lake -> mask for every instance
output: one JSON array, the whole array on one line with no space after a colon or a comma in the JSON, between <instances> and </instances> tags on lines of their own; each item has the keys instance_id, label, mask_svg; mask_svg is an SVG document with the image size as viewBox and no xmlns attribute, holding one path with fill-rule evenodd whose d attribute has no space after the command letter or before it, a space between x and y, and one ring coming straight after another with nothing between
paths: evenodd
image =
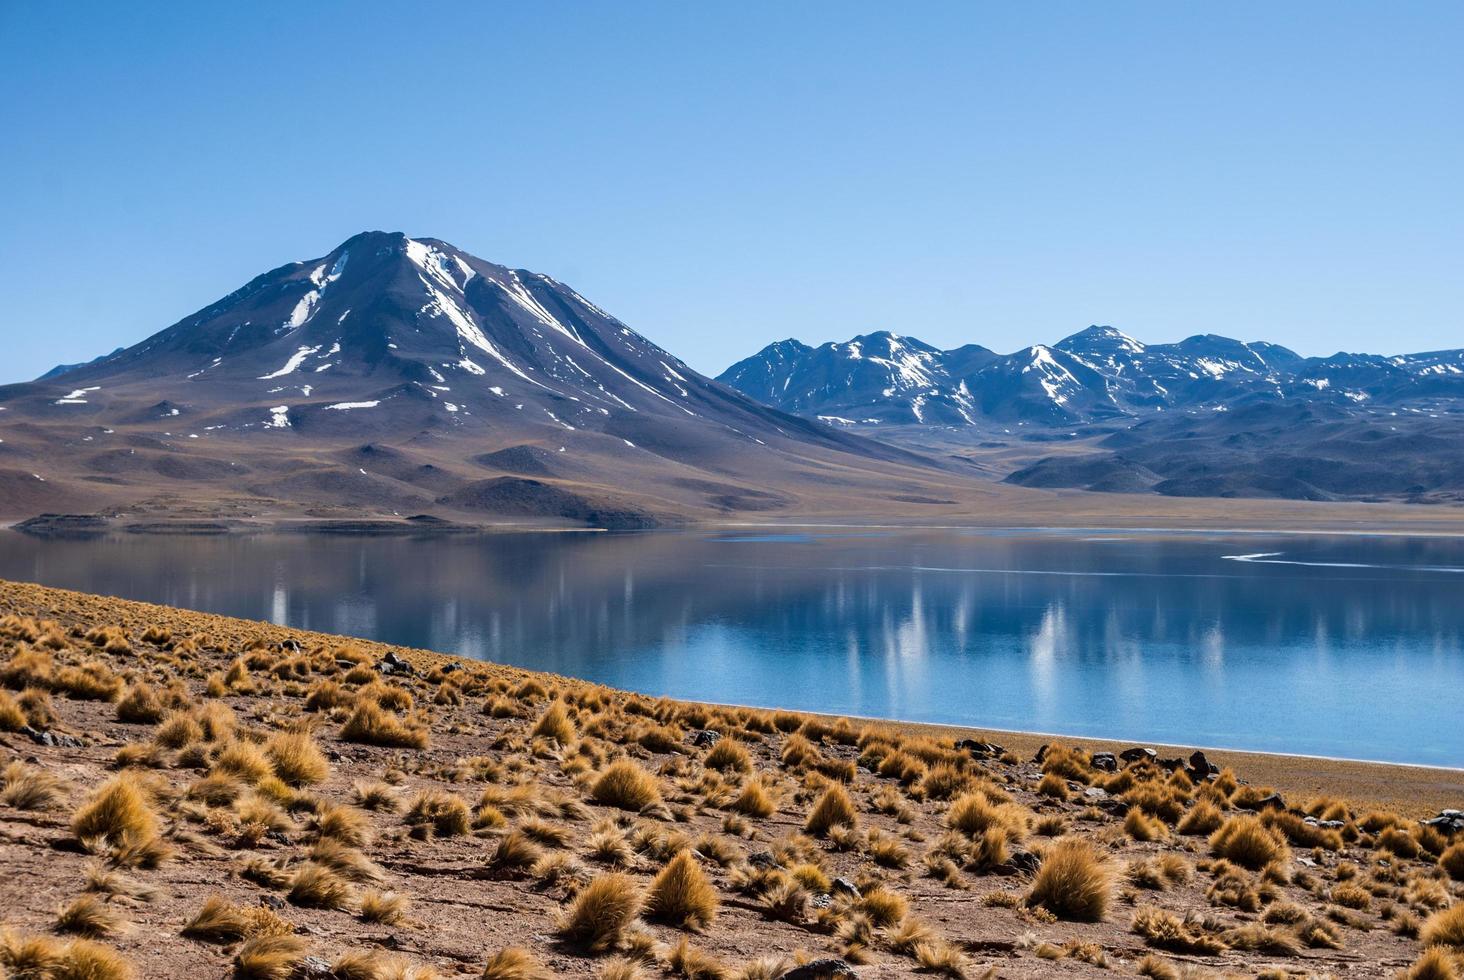
<instances>
[{"instance_id":1,"label":"lake","mask_svg":"<svg viewBox=\"0 0 1464 980\"><path fill-rule=\"evenodd\" d=\"M267 534L209 537L112 535L88 540L42 540L0 530L0 576L427 648L567 674L655 695L1009 729L1454 766L1464 764L1459 708L1464 688L1464 541L1427 538L953 530L875 531L518 533L411 538Z\"/></svg>"}]
</instances>

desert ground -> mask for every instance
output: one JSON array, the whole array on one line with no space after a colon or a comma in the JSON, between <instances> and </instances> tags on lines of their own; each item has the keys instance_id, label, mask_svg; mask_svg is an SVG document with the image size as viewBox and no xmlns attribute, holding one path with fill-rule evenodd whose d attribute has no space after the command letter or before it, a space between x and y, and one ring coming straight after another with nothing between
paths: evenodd
<instances>
[{"instance_id":1,"label":"desert ground","mask_svg":"<svg viewBox=\"0 0 1464 980\"><path fill-rule=\"evenodd\" d=\"M953 730L674 702L445 655L17 583L0 583L0 870L7 882L0 964L8 978L581 977L794 978L850 976L1457 977L1464 948L1464 839L1449 821L1421 821L1464 797L1464 780L1455 772Z\"/></svg>"}]
</instances>

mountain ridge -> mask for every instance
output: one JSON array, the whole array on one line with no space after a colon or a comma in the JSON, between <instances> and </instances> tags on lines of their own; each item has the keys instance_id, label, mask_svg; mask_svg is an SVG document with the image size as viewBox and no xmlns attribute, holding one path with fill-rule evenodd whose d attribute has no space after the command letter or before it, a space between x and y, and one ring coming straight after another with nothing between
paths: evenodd
<instances>
[{"instance_id":1,"label":"mountain ridge","mask_svg":"<svg viewBox=\"0 0 1464 980\"><path fill-rule=\"evenodd\" d=\"M727 501L799 498L794 486L813 487L810 458L836 470L849 466L870 493L895 470L905 479L945 481L940 464L911 451L852 435L764 405L701 375L575 291L547 275L488 262L437 238L410 238L398 232L361 232L317 258L280 265L134 345L44 379L0 388L0 469L22 484L28 476L83 498L132 504L123 488L206 499L219 482L232 482L242 496L323 512L344 507L402 514L437 508L482 515L499 502L505 515L553 517L557 507L573 522L595 514L642 514L633 524L738 509ZM515 448L561 459L557 477L477 494L458 491L511 473L482 460ZM361 445L381 445L414 460L377 473L348 456ZM722 487L717 494L686 489L702 484Z\"/></svg>"},{"instance_id":2,"label":"mountain ridge","mask_svg":"<svg viewBox=\"0 0 1464 980\"><path fill-rule=\"evenodd\" d=\"M1402 498L1419 502L1464 502L1464 466L1453 465L1461 454L1438 450L1438 441L1464 438L1464 349L1393 355L1345 353L1308 358L1275 343L1200 333L1170 344L1145 344L1111 326L1091 325L1053 344L1037 344L1003 355L974 344L944 351L916 339L884 331L816 346L785 340L731 366L718 379L769 404L852 431L875 433L886 441L990 464L991 451L1003 450L1007 481L1030 487L1190 496L1274 496L1313 500ZM1057 455L1041 448L1057 440L1075 444Z\"/></svg>"}]
</instances>

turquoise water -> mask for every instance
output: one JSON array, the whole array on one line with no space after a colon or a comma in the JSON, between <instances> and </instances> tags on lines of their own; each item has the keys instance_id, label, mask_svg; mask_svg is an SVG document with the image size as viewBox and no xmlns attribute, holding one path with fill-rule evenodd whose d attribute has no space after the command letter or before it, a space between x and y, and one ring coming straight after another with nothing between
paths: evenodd
<instances>
[{"instance_id":1,"label":"turquoise water","mask_svg":"<svg viewBox=\"0 0 1464 980\"><path fill-rule=\"evenodd\" d=\"M658 695L990 727L1444 765L1464 765L1464 736L1457 718L1464 685L1464 541L1404 538L994 531L800 532L658 532L627 534L513 534L409 539L269 534L235 537L110 536L89 540L43 541L0 531L0 576L425 647L563 673Z\"/></svg>"}]
</instances>

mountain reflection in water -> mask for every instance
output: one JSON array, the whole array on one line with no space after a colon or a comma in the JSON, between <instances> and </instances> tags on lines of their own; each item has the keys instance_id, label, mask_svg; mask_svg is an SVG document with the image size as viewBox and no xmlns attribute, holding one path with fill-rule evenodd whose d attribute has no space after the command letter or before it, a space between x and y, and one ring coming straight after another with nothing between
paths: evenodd
<instances>
[{"instance_id":1,"label":"mountain reflection in water","mask_svg":"<svg viewBox=\"0 0 1464 980\"><path fill-rule=\"evenodd\" d=\"M271 534L213 537L111 535L88 540L42 540L0 532L0 576L434 649L573 675L652 694L946 723L1451 765L1464 764L1464 738L1454 720L1464 674L1459 641L1464 627L1464 542L1436 539L946 531L872 532L658 532L627 534L527 533L415 538Z\"/></svg>"}]
</instances>

